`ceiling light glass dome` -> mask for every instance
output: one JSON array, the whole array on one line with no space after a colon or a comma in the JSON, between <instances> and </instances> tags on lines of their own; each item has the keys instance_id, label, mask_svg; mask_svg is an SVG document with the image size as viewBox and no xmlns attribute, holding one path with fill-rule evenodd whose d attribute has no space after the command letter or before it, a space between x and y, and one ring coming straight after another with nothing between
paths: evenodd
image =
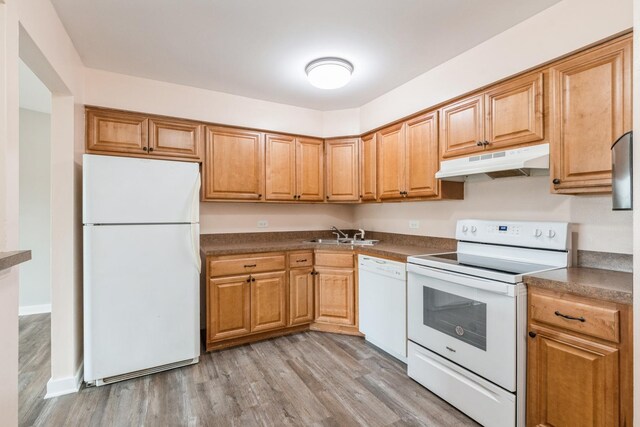
<instances>
[{"instance_id":1,"label":"ceiling light glass dome","mask_svg":"<svg viewBox=\"0 0 640 427\"><path fill-rule=\"evenodd\" d=\"M352 64L344 59L332 57L327 57L314 60L307 65L305 69L306 73L311 84L316 87L323 89L335 89L345 86L350 80L354 68Z\"/></svg>"}]
</instances>

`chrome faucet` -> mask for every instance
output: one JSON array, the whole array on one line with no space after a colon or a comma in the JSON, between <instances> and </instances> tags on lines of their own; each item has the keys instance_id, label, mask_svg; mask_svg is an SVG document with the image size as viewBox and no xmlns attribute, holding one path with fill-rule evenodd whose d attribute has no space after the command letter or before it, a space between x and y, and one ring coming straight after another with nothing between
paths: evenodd
<instances>
[{"instance_id":1,"label":"chrome faucet","mask_svg":"<svg viewBox=\"0 0 640 427\"><path fill-rule=\"evenodd\" d=\"M340 236L341 236L346 239L348 239L348 235L336 227L332 225L331 230L336 230L332 233L336 235L336 239L340 240Z\"/></svg>"},{"instance_id":2,"label":"chrome faucet","mask_svg":"<svg viewBox=\"0 0 640 427\"><path fill-rule=\"evenodd\" d=\"M357 240L359 235L361 240L364 240L365 236L365 231L362 229L358 229L358 233L357 231L354 235L354 240Z\"/></svg>"}]
</instances>

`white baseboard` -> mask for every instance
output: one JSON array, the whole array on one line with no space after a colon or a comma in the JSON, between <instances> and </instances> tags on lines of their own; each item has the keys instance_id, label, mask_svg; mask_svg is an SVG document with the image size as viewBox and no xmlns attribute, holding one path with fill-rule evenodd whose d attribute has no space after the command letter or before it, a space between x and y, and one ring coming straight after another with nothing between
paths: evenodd
<instances>
[{"instance_id":1,"label":"white baseboard","mask_svg":"<svg viewBox=\"0 0 640 427\"><path fill-rule=\"evenodd\" d=\"M51 313L51 304L43 304L39 305L19 306L19 316L47 313Z\"/></svg>"},{"instance_id":2,"label":"white baseboard","mask_svg":"<svg viewBox=\"0 0 640 427\"><path fill-rule=\"evenodd\" d=\"M82 362L74 376L57 379L50 378L47 384L47 392L44 398L47 399L59 396L79 392L83 378L83 364Z\"/></svg>"}]
</instances>

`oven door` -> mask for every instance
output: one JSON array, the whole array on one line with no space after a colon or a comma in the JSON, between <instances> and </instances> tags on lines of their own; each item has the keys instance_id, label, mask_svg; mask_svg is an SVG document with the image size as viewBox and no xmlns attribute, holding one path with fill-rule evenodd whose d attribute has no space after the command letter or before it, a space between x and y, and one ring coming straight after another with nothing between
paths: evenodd
<instances>
[{"instance_id":1,"label":"oven door","mask_svg":"<svg viewBox=\"0 0 640 427\"><path fill-rule=\"evenodd\" d=\"M442 356L511 392L516 392L516 305L517 285L509 284L426 267L408 264L408 339Z\"/></svg>"}]
</instances>

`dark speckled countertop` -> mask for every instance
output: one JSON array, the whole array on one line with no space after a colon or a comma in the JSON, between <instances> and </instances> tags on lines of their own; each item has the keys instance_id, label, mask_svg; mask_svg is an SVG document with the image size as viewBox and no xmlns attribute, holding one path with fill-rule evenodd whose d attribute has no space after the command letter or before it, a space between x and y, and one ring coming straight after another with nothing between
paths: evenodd
<instances>
[{"instance_id":1,"label":"dark speckled countertop","mask_svg":"<svg viewBox=\"0 0 640 427\"><path fill-rule=\"evenodd\" d=\"M572 267L563 269L554 270L523 277L528 286L532 286L556 291L565 292L581 296L625 304L632 304L633 273L583 267Z\"/></svg>"},{"instance_id":2,"label":"dark speckled countertop","mask_svg":"<svg viewBox=\"0 0 640 427\"><path fill-rule=\"evenodd\" d=\"M31 250L24 250L22 251L0 252L0 271L10 268L18 264L31 260Z\"/></svg>"},{"instance_id":3,"label":"dark speckled countertop","mask_svg":"<svg viewBox=\"0 0 640 427\"><path fill-rule=\"evenodd\" d=\"M368 232L365 238L369 239L380 240L378 244L371 246L334 245L310 243L304 241L316 238L322 238L331 239L335 237L325 231L318 231L308 232L297 232L254 233L201 235L201 251L206 255L224 255L267 252L322 249L340 251L342 250L381 256L406 261L407 256L454 251L456 246L455 240L451 239L403 235L390 233Z\"/></svg>"}]
</instances>

